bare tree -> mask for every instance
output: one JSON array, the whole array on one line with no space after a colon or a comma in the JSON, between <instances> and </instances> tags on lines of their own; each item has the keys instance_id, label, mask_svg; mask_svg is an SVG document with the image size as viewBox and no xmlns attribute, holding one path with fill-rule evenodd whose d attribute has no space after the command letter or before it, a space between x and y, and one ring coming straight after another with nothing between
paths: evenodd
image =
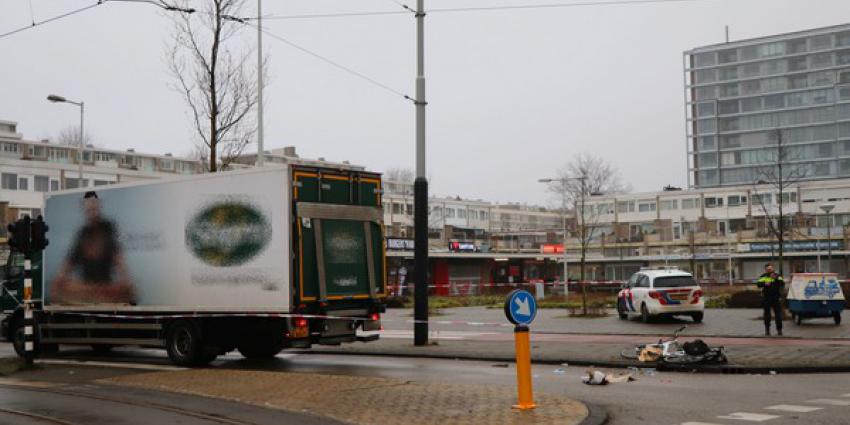
<instances>
[{"instance_id":1,"label":"bare tree","mask_svg":"<svg viewBox=\"0 0 850 425\"><path fill-rule=\"evenodd\" d=\"M396 182L407 183L411 183L414 181L415 175L414 171L408 168L401 168L395 167L387 170L384 174L386 180Z\"/></svg>"},{"instance_id":2,"label":"bare tree","mask_svg":"<svg viewBox=\"0 0 850 425\"><path fill-rule=\"evenodd\" d=\"M80 145L80 126L69 126L62 129L56 138L56 142L61 145L76 147ZM91 133L87 133L83 137L85 146L91 145L92 141Z\"/></svg>"},{"instance_id":3,"label":"bare tree","mask_svg":"<svg viewBox=\"0 0 850 425\"><path fill-rule=\"evenodd\" d=\"M794 186L807 176L808 172L807 164L798 164L791 162L806 156L801 155L800 147L789 147L784 144L782 130L776 130L773 134L776 138L776 149L767 151L772 158L768 157L768 164L757 169L757 177L753 191L756 195L755 204L760 207L763 213L768 234L778 242L778 268L779 274L783 274L784 242L792 230L788 228L786 220L785 205L791 202L790 194L786 195L786 190ZM773 203L766 200L771 199L774 192L777 196L775 213L771 211ZM769 193L760 192L758 187L768 187Z\"/></svg>"},{"instance_id":4,"label":"bare tree","mask_svg":"<svg viewBox=\"0 0 850 425\"><path fill-rule=\"evenodd\" d=\"M557 194L560 198L564 211L570 208L575 212L576 235L579 239L580 257L580 282L582 290L582 298L583 314L587 315L586 258L589 246L596 236L599 229L599 216L608 212L600 209L598 205L587 205L588 198L593 195L620 193L632 190L622 183L620 173L603 158L586 153L580 153L558 171L558 176L549 187L550 192Z\"/></svg>"},{"instance_id":5,"label":"bare tree","mask_svg":"<svg viewBox=\"0 0 850 425\"><path fill-rule=\"evenodd\" d=\"M226 169L252 142L257 128L252 112L258 103L257 74L265 70L249 66L253 50L240 43L239 34L244 26L239 17L246 0L205 0L196 13L173 15L174 27L171 45L167 52L167 62L175 80L175 87L183 96L191 112L194 130L199 140L199 147L207 153L199 156L206 159L206 168L212 172ZM189 8L188 0L174 0L175 6Z\"/></svg>"}]
</instances>

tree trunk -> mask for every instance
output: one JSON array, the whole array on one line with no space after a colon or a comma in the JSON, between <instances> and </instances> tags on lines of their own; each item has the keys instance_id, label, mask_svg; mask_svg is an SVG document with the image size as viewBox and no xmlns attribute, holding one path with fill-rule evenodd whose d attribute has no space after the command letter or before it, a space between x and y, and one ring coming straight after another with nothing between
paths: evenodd
<instances>
[{"instance_id":1,"label":"tree trunk","mask_svg":"<svg viewBox=\"0 0 850 425\"><path fill-rule=\"evenodd\" d=\"M585 277L585 266L586 258L585 254L586 248L582 247L582 253L580 263L580 274L582 294L582 305L583 315L587 316L588 312L587 305L587 287Z\"/></svg>"}]
</instances>

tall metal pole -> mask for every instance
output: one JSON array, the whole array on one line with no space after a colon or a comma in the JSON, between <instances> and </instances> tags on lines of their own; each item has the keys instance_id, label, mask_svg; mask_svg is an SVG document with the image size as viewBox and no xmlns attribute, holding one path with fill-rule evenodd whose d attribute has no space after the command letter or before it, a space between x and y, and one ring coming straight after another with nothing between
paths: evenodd
<instances>
[{"instance_id":1,"label":"tall metal pole","mask_svg":"<svg viewBox=\"0 0 850 425\"><path fill-rule=\"evenodd\" d=\"M562 241L563 257L563 268L564 290L564 297L567 298L569 294L569 281L568 268L567 245L567 206L566 193L564 192L562 193L563 203L563 209L562 213L563 225L563 237Z\"/></svg>"},{"instance_id":2,"label":"tall metal pole","mask_svg":"<svg viewBox=\"0 0 850 425\"><path fill-rule=\"evenodd\" d=\"M80 108L80 143L78 167L78 188L83 187L83 164L85 143L84 140L84 102L81 101L79 104Z\"/></svg>"},{"instance_id":3,"label":"tall metal pole","mask_svg":"<svg viewBox=\"0 0 850 425\"><path fill-rule=\"evenodd\" d=\"M426 108L424 65L424 0L417 0L416 20L417 26L417 66L415 107L416 111L416 177L414 185L415 271L414 316L414 342L416 346L423 346L428 344L428 245L427 229L428 197L428 184L426 176L426 130L425 126Z\"/></svg>"},{"instance_id":4,"label":"tall metal pole","mask_svg":"<svg viewBox=\"0 0 850 425\"><path fill-rule=\"evenodd\" d=\"M831 214L827 212L827 226L828 224L827 231L828 253L827 273L831 273L832 250L831 245L832 247L831 232L832 223L831 220Z\"/></svg>"},{"instance_id":5,"label":"tall metal pole","mask_svg":"<svg viewBox=\"0 0 850 425\"><path fill-rule=\"evenodd\" d=\"M258 87L257 121L257 147L258 151L256 161L256 166L261 167L264 165L264 130L263 107L263 71L262 32L262 11L261 6L262 0L257 0L257 49L258 57L257 80Z\"/></svg>"}]
</instances>

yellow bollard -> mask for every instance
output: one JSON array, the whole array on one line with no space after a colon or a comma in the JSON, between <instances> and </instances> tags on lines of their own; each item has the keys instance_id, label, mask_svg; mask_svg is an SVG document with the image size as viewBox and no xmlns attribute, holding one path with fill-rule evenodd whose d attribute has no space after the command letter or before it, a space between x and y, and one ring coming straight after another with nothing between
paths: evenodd
<instances>
[{"instance_id":1,"label":"yellow bollard","mask_svg":"<svg viewBox=\"0 0 850 425\"><path fill-rule=\"evenodd\" d=\"M515 326L515 337L516 365L519 403L513 406L513 408L523 410L535 409L536 405L533 400L530 349L530 341L529 328L526 326Z\"/></svg>"}]
</instances>

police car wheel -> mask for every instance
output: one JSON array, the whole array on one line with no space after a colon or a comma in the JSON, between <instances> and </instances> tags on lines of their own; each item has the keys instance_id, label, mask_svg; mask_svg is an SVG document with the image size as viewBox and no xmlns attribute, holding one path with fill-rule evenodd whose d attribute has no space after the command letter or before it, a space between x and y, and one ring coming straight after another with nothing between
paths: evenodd
<instances>
[{"instance_id":1,"label":"police car wheel","mask_svg":"<svg viewBox=\"0 0 850 425\"><path fill-rule=\"evenodd\" d=\"M696 312L698 313L692 313L692 315L691 316L694 323L702 323L704 317L704 313L700 312Z\"/></svg>"},{"instance_id":2,"label":"police car wheel","mask_svg":"<svg viewBox=\"0 0 850 425\"><path fill-rule=\"evenodd\" d=\"M651 319L651 317L645 304L641 304L641 321L644 323L649 323Z\"/></svg>"}]
</instances>

